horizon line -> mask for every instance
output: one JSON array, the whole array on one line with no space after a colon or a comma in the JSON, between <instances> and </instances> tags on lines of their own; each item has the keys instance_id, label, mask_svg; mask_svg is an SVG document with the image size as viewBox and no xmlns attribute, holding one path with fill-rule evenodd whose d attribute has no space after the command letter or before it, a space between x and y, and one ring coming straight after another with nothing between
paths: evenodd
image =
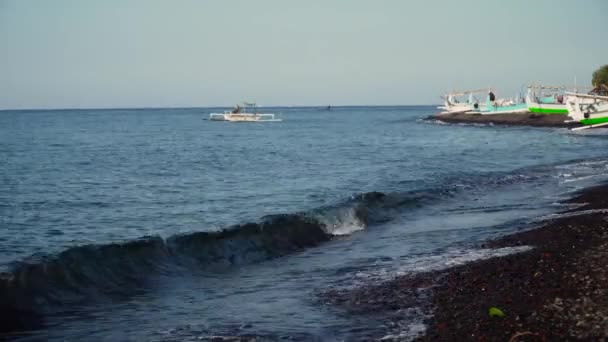
<instances>
[{"instance_id":1,"label":"horizon line","mask_svg":"<svg viewBox=\"0 0 608 342\"><path fill-rule=\"evenodd\" d=\"M138 107L75 107L27 108L0 108L0 112L13 111L55 111L86 110L139 110L146 109L150 110L169 109L193 109L216 108L230 108L234 107L233 105L227 106L178 106L156 107L148 107L146 106ZM383 105L375 104L358 105L348 104L342 104L340 105L268 105L256 106L260 108L307 108L305 107L313 108L317 107L321 108L325 108L329 106L333 108L364 107L398 107L435 106L441 104L381 104Z\"/></svg>"}]
</instances>

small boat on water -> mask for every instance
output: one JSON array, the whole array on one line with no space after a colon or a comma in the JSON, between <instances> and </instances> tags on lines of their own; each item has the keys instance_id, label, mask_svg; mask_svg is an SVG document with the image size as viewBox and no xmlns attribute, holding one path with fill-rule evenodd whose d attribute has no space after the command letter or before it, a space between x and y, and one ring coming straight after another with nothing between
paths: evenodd
<instances>
[{"instance_id":1,"label":"small boat on water","mask_svg":"<svg viewBox=\"0 0 608 342\"><path fill-rule=\"evenodd\" d=\"M608 126L608 96L595 95L591 94L583 94L566 92L566 104L568 107L568 112L573 121L578 121L585 126L574 128L571 130L580 130L584 129Z\"/></svg>"},{"instance_id":2,"label":"small boat on water","mask_svg":"<svg viewBox=\"0 0 608 342\"><path fill-rule=\"evenodd\" d=\"M283 120L279 118L276 118L274 113L259 113L256 104L252 103L245 102L240 105L236 105L233 109L228 111L224 111L224 113L211 113L208 120L215 121L245 122L278 122Z\"/></svg>"}]
</instances>

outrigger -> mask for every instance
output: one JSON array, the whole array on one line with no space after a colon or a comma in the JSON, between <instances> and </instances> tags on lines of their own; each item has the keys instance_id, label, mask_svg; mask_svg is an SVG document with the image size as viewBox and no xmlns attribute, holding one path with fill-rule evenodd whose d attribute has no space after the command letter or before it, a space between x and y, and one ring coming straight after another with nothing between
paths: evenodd
<instances>
[{"instance_id":1,"label":"outrigger","mask_svg":"<svg viewBox=\"0 0 608 342\"><path fill-rule=\"evenodd\" d=\"M578 122L584 125L580 127L572 128L573 131L608 126L608 96L595 95L589 94L583 94L566 92L567 97L566 104L568 107L569 116L573 119L571 122Z\"/></svg>"}]
</instances>

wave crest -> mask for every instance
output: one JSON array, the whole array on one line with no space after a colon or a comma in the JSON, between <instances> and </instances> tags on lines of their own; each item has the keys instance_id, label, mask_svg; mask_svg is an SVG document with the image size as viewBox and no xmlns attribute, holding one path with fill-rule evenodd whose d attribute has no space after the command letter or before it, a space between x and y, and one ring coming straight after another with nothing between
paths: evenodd
<instances>
[{"instance_id":1,"label":"wave crest","mask_svg":"<svg viewBox=\"0 0 608 342\"><path fill-rule=\"evenodd\" d=\"M356 196L341 205L314 210L310 212L267 216L256 222L236 225L220 231L192 233L172 236L165 240L159 237L145 237L127 242L73 247L54 255L36 255L13 265L12 270L0 275L0 306L4 317L12 317L0 323L0 333L39 328L46 314L59 313L72 307L107 300L114 300L131 296L151 286L150 277L164 274L171 275L185 268L215 269L258 262L282 256L321 244L337 235L344 235L366 228L369 213L368 206L384 197L382 193L370 193Z\"/></svg>"}]
</instances>

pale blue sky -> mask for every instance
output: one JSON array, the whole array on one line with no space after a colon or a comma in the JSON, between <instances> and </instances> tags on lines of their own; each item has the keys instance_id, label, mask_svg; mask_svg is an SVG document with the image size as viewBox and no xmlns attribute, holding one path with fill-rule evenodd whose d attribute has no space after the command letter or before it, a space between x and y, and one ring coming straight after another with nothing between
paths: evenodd
<instances>
[{"instance_id":1,"label":"pale blue sky","mask_svg":"<svg viewBox=\"0 0 608 342\"><path fill-rule=\"evenodd\" d=\"M444 90L494 86L500 96L513 96L525 84L533 81L554 84L572 84L576 75L579 84L589 84L592 71L608 61L608 0L455 0L387 1L325 0L290 1L280 0L178 0L174 1L134 0L0 0L0 108L145 107L231 105L242 100L252 100L264 105L417 104L436 104Z\"/></svg>"}]
</instances>

